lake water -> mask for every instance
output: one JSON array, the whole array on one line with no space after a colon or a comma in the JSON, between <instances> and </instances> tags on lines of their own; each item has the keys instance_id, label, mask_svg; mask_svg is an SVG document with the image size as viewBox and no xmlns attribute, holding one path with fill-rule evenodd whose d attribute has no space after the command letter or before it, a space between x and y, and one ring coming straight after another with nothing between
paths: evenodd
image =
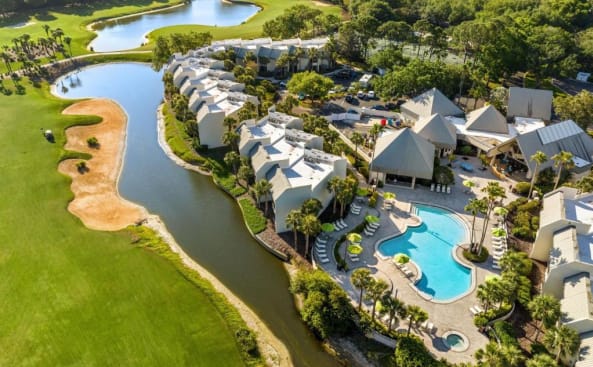
<instances>
[{"instance_id":1,"label":"lake water","mask_svg":"<svg viewBox=\"0 0 593 367\"><path fill-rule=\"evenodd\" d=\"M156 73L147 64L131 63L117 63L91 67L58 80L58 93L65 98L104 97L117 101L128 114L128 131L124 165L118 188L122 196L144 206L151 212L160 216L177 241L191 257L204 266L257 313L277 337L285 343L291 354L295 366L327 367L337 366L337 362L324 351L302 322L294 306L292 297L288 291L289 281L282 263L251 238L244 225L240 211L234 201L216 187L209 178L186 170L176 165L164 154L157 141L156 110L162 99L163 88L160 73ZM68 90L65 94L61 89L62 83Z\"/></svg>"},{"instance_id":2,"label":"lake water","mask_svg":"<svg viewBox=\"0 0 593 367\"><path fill-rule=\"evenodd\" d=\"M99 52L117 51L136 48L146 41L146 34L156 29L168 26L188 24L196 24L218 26L227 26L239 24L258 12L259 6L243 3L228 3L221 0L194 0L187 5L157 12L110 21L98 23L94 28L98 36L90 44L94 51Z\"/></svg>"}]
</instances>

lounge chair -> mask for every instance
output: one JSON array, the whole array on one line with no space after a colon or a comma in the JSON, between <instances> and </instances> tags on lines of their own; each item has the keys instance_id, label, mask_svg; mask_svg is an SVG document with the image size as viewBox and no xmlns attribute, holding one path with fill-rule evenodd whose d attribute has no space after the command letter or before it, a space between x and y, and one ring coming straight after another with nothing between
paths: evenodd
<instances>
[{"instance_id":1,"label":"lounge chair","mask_svg":"<svg viewBox=\"0 0 593 367\"><path fill-rule=\"evenodd\" d=\"M435 330L434 324L432 322L428 322L428 323L425 329L429 334L433 334Z\"/></svg>"},{"instance_id":2,"label":"lounge chair","mask_svg":"<svg viewBox=\"0 0 593 367\"><path fill-rule=\"evenodd\" d=\"M347 228L348 226L349 225L342 220L344 219L339 219L339 223L344 227L342 228Z\"/></svg>"},{"instance_id":3,"label":"lounge chair","mask_svg":"<svg viewBox=\"0 0 593 367\"><path fill-rule=\"evenodd\" d=\"M430 191L433 192L434 192L435 188L435 184L433 183L431 183Z\"/></svg>"},{"instance_id":4,"label":"lounge chair","mask_svg":"<svg viewBox=\"0 0 593 367\"><path fill-rule=\"evenodd\" d=\"M321 251L326 251L326 249L325 245L316 245L315 248L316 250Z\"/></svg>"},{"instance_id":5,"label":"lounge chair","mask_svg":"<svg viewBox=\"0 0 593 367\"><path fill-rule=\"evenodd\" d=\"M351 258L350 260L353 262L359 262L360 260L358 257L356 258Z\"/></svg>"},{"instance_id":6,"label":"lounge chair","mask_svg":"<svg viewBox=\"0 0 593 367\"><path fill-rule=\"evenodd\" d=\"M379 228L380 227L380 223L376 222L378 223L370 223L366 224L369 225L367 226L375 230Z\"/></svg>"},{"instance_id":7,"label":"lounge chair","mask_svg":"<svg viewBox=\"0 0 593 367\"><path fill-rule=\"evenodd\" d=\"M427 329L429 322L430 321L426 320L419 326L423 329Z\"/></svg>"},{"instance_id":8,"label":"lounge chair","mask_svg":"<svg viewBox=\"0 0 593 367\"><path fill-rule=\"evenodd\" d=\"M474 316L480 313L476 308L477 307L473 306L469 308L470 311Z\"/></svg>"},{"instance_id":9,"label":"lounge chair","mask_svg":"<svg viewBox=\"0 0 593 367\"><path fill-rule=\"evenodd\" d=\"M474 308L480 312L478 313L483 313L484 311L484 309L479 305L475 305Z\"/></svg>"},{"instance_id":10,"label":"lounge chair","mask_svg":"<svg viewBox=\"0 0 593 367\"><path fill-rule=\"evenodd\" d=\"M366 228L364 230L364 234L370 237L372 237L374 234L374 232L368 232Z\"/></svg>"},{"instance_id":11,"label":"lounge chair","mask_svg":"<svg viewBox=\"0 0 593 367\"><path fill-rule=\"evenodd\" d=\"M333 223L335 228L336 228L336 231L340 231L345 228L346 227L344 227L337 221L336 221Z\"/></svg>"},{"instance_id":12,"label":"lounge chair","mask_svg":"<svg viewBox=\"0 0 593 367\"><path fill-rule=\"evenodd\" d=\"M362 206L357 205L354 203L352 203L351 206L351 208L353 208L357 210L361 210L362 208Z\"/></svg>"},{"instance_id":13,"label":"lounge chair","mask_svg":"<svg viewBox=\"0 0 593 367\"><path fill-rule=\"evenodd\" d=\"M448 186L447 185L443 185L442 187L442 191L440 192L445 193L446 193L447 188Z\"/></svg>"},{"instance_id":14,"label":"lounge chair","mask_svg":"<svg viewBox=\"0 0 593 367\"><path fill-rule=\"evenodd\" d=\"M449 186L447 186L447 194L451 194L451 187Z\"/></svg>"},{"instance_id":15,"label":"lounge chair","mask_svg":"<svg viewBox=\"0 0 593 367\"><path fill-rule=\"evenodd\" d=\"M439 193L441 192L441 184L437 184L436 188L436 192Z\"/></svg>"},{"instance_id":16,"label":"lounge chair","mask_svg":"<svg viewBox=\"0 0 593 367\"><path fill-rule=\"evenodd\" d=\"M410 278L414 276L414 273L412 272L408 269L404 270L404 275L405 273L406 277Z\"/></svg>"},{"instance_id":17,"label":"lounge chair","mask_svg":"<svg viewBox=\"0 0 593 367\"><path fill-rule=\"evenodd\" d=\"M327 253L328 252L324 249L320 249L316 248L315 251L319 254L321 254L326 255Z\"/></svg>"},{"instance_id":18,"label":"lounge chair","mask_svg":"<svg viewBox=\"0 0 593 367\"><path fill-rule=\"evenodd\" d=\"M365 228L366 231L373 233L376 231L376 228L369 227L368 224Z\"/></svg>"},{"instance_id":19,"label":"lounge chair","mask_svg":"<svg viewBox=\"0 0 593 367\"><path fill-rule=\"evenodd\" d=\"M320 258L320 262L323 264L329 263L331 261L327 258Z\"/></svg>"},{"instance_id":20,"label":"lounge chair","mask_svg":"<svg viewBox=\"0 0 593 367\"><path fill-rule=\"evenodd\" d=\"M359 209L351 208L350 212L353 214L358 215L360 214L361 210Z\"/></svg>"},{"instance_id":21,"label":"lounge chair","mask_svg":"<svg viewBox=\"0 0 593 367\"><path fill-rule=\"evenodd\" d=\"M316 240L317 243L321 244L325 244L329 241L327 239L323 239L319 237L317 237Z\"/></svg>"},{"instance_id":22,"label":"lounge chair","mask_svg":"<svg viewBox=\"0 0 593 367\"><path fill-rule=\"evenodd\" d=\"M492 269L500 270L501 268L497 263L493 263L492 267L494 268Z\"/></svg>"}]
</instances>

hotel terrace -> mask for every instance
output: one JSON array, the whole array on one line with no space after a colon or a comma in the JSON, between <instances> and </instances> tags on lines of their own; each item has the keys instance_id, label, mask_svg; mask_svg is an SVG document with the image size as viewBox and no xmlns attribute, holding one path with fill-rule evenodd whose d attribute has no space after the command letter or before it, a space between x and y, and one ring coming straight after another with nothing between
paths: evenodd
<instances>
[{"instance_id":1,"label":"hotel terrace","mask_svg":"<svg viewBox=\"0 0 593 367\"><path fill-rule=\"evenodd\" d=\"M327 183L334 176L345 178L347 163L345 158L325 153L321 150L323 146L323 141L322 137L302 132L302 119L276 112L272 108L267 116L258 121L252 120L244 121L239 128L241 138L239 143L241 156L250 158L256 180L267 179L272 185L271 195L275 218L275 231L282 232L289 230L284 219L291 210L300 209L304 201L311 198L319 199L324 209L328 206L334 196L327 188Z\"/></svg>"}]
</instances>

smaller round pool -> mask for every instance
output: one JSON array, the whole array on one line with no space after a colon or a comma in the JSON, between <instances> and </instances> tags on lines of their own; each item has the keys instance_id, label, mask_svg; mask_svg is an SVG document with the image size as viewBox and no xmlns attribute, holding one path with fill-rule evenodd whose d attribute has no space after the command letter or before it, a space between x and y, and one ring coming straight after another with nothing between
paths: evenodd
<instances>
[{"instance_id":1,"label":"smaller round pool","mask_svg":"<svg viewBox=\"0 0 593 367\"><path fill-rule=\"evenodd\" d=\"M462 334L455 331L451 331L444 334L443 337L444 342L452 351L459 352L463 352L469 348L469 342L466 337Z\"/></svg>"}]
</instances>

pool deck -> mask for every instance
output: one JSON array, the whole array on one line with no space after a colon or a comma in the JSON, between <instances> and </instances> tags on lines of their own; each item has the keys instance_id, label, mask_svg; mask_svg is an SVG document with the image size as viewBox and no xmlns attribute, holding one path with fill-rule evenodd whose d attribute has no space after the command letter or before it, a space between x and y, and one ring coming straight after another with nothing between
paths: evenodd
<instances>
[{"instance_id":1,"label":"pool deck","mask_svg":"<svg viewBox=\"0 0 593 367\"><path fill-rule=\"evenodd\" d=\"M327 251L330 262L320 266L338 282L356 303L360 292L350 284L350 276L354 270L360 267L368 267L375 277L387 280L392 287L392 292L407 304L417 305L429 313L429 321L435 325L436 331L432 334L419 330L411 330L423 338L427 347L438 358L443 357L453 363L474 362L473 354L488 343L488 338L480 332L473 322L473 315L469 308L479 303L476 297L475 288L484 281L487 276L500 273L492 268L492 258L482 264L473 264L461 259L462 263L472 268L473 283L469 292L457 299L447 303L439 303L419 294L416 289L390 259L382 260L376 252L377 245L384 239L405 231L408 225L418 225L417 220L410 212L411 205L416 202L444 207L453 211L464 219L470 228L471 217L462 210L470 198L483 196L480 190L489 181L499 181L486 171L479 171L468 174L457 167L454 171L457 185L453 186L451 194L432 192L425 188L419 187L414 190L387 185L379 192L394 192L397 196L394 207L390 211L383 209L383 199L379 198L376 209L364 205L359 216L349 213L345 220L349 227L344 230L332 233L333 243L342 235L361 222L366 214L379 215L381 225L373 237L363 236L362 245L364 249L359 262L353 262L345 255L346 245L341 249L342 257L346 259L349 268L348 272L338 271L333 254L333 244ZM464 334L470 342L469 348L463 352L454 352L444 343L442 335L451 330L459 331ZM479 185L470 191L460 183L466 179L471 179ZM484 247L491 249L490 229L495 221L491 219ZM517 198L509 191L503 203L507 203ZM407 330L407 321L401 321L395 328ZM482 219L477 219L476 228L481 227ZM508 188L509 182L500 182L503 187ZM370 309L370 302L364 305ZM480 236L480 231L476 231L476 236Z\"/></svg>"}]
</instances>

